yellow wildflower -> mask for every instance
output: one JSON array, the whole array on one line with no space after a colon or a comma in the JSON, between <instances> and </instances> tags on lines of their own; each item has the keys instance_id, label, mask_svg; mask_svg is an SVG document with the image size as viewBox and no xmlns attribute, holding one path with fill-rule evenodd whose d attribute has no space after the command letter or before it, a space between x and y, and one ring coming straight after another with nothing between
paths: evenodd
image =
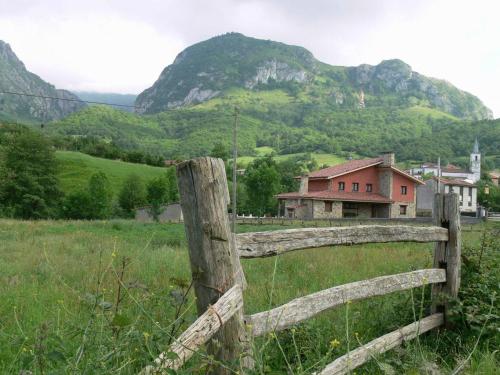
<instances>
[{"instance_id":1,"label":"yellow wildflower","mask_svg":"<svg viewBox=\"0 0 500 375\"><path fill-rule=\"evenodd\" d=\"M335 339L331 341L330 342L330 347L334 349L338 347L339 345L340 347L340 341L336 339Z\"/></svg>"}]
</instances>

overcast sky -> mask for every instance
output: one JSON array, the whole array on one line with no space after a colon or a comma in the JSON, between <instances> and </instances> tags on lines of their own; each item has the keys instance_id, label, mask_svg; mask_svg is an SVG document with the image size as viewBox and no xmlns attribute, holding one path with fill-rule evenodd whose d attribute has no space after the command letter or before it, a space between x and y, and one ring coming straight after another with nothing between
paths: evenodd
<instances>
[{"instance_id":1,"label":"overcast sky","mask_svg":"<svg viewBox=\"0 0 500 375\"><path fill-rule=\"evenodd\" d=\"M187 0L179 1L157 0L0 0L0 38L10 44L14 51L30 70L60 88L106 92L138 93L151 85L165 66L171 63L177 54L187 46L225 32L236 31L250 36L304 46L323 62L336 65L378 64L382 59L399 58L411 65L414 70L427 75L448 80L460 88L475 94L494 111L496 117L500 117L500 100L497 91L500 84L500 0L343 0L267 0Z\"/></svg>"}]
</instances>

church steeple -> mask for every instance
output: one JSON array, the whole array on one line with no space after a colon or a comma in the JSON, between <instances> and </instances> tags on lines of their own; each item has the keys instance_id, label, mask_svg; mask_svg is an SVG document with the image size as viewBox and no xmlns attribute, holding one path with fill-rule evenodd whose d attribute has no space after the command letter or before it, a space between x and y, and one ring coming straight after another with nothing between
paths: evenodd
<instances>
[{"instance_id":1,"label":"church steeple","mask_svg":"<svg viewBox=\"0 0 500 375\"><path fill-rule=\"evenodd\" d=\"M473 175L473 179L472 177L473 182L477 182L480 179L481 175L481 155L479 149L479 145L477 137L475 139L473 150L470 156L470 171Z\"/></svg>"}]
</instances>

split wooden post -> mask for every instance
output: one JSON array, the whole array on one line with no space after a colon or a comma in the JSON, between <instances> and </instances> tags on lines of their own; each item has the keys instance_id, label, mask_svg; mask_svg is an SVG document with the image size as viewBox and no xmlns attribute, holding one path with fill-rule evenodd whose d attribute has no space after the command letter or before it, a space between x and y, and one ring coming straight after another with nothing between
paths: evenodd
<instances>
[{"instance_id":1,"label":"split wooden post","mask_svg":"<svg viewBox=\"0 0 500 375\"><path fill-rule=\"evenodd\" d=\"M448 297L457 297L460 284L461 262L461 239L460 216L459 201L457 193L442 194L436 193L434 203L434 222L436 226L441 226L448 229L448 241L441 241L436 243L434 255L434 268L444 268L446 271L446 283L433 285L432 292L433 300L433 304L432 308L433 312L445 312L445 326L451 326L447 320L447 302L442 300Z\"/></svg>"},{"instance_id":2,"label":"split wooden post","mask_svg":"<svg viewBox=\"0 0 500 375\"><path fill-rule=\"evenodd\" d=\"M241 266L230 229L227 207L229 203L229 194L224 164L221 159L203 157L183 162L177 166L177 173L181 207L183 212L186 235L188 243L190 261L198 312L199 317L228 290L238 283L243 287L244 279ZM208 343L207 350L219 362L224 362L225 366L229 366L243 356L247 341L243 318L243 307L239 312L226 322ZM216 374L229 374L230 370L226 367L216 364L211 373ZM242 361L248 365L248 359Z\"/></svg>"}]
</instances>

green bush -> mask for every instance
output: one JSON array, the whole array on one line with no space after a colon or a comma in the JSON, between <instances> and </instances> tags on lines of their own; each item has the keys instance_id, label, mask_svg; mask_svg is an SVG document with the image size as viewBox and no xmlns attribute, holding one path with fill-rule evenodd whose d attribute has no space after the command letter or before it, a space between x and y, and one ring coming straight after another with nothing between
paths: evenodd
<instances>
[{"instance_id":1,"label":"green bush","mask_svg":"<svg viewBox=\"0 0 500 375\"><path fill-rule=\"evenodd\" d=\"M480 334L481 341L492 350L498 349L500 345L500 310L498 293L500 284L500 260L499 253L500 247L499 230L491 229L483 232L479 247L472 247L464 246L462 258L462 279L458 299L452 301L450 314L456 327L456 332L460 332L463 338L477 339Z\"/></svg>"}]
</instances>

